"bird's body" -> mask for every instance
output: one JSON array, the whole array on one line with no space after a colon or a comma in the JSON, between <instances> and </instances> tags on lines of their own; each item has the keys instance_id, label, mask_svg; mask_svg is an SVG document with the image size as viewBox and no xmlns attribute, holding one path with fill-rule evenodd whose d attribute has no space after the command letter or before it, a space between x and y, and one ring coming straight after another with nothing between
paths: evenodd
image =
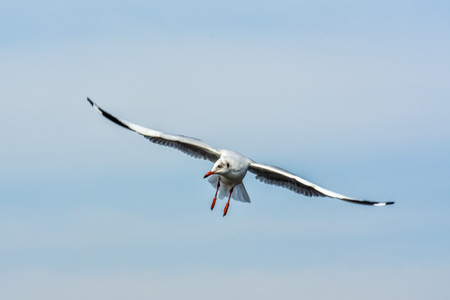
<instances>
[{"instance_id":1,"label":"bird's body","mask_svg":"<svg viewBox=\"0 0 450 300\"><path fill-rule=\"evenodd\" d=\"M246 175L250 165L253 161L241 154L233 151L220 149L218 150L221 154L220 158L216 161L211 171L205 174L204 178L209 177L209 181L216 189L216 193L211 206L213 210L218 193L220 198L224 198L228 193L228 201L225 207L224 214L226 216L230 198L232 198L238 201L250 203L250 199L243 183L243 180Z\"/></svg>"},{"instance_id":2,"label":"bird's body","mask_svg":"<svg viewBox=\"0 0 450 300\"><path fill-rule=\"evenodd\" d=\"M211 171L207 172L204 178L208 177L209 182L216 188L216 194L210 209L214 208L217 196L221 198L228 196L228 201L224 210L224 216L226 215L231 198L243 202L250 202L250 199L244 186L243 181L248 171L252 173L256 174L256 178L265 183L281 186L289 189L297 193L307 196L324 196L334 198L353 203L366 205L379 206L391 205L395 202L377 202L357 199L349 197L327 190L291 173L280 168L257 163L242 154L233 151L214 148L200 140L184 136L168 134L147 128L116 118L99 107L92 101L88 98L89 103L101 114L113 122L127 129L137 132L154 143L174 148L183 152L193 157L210 160L214 165Z\"/></svg>"}]
</instances>

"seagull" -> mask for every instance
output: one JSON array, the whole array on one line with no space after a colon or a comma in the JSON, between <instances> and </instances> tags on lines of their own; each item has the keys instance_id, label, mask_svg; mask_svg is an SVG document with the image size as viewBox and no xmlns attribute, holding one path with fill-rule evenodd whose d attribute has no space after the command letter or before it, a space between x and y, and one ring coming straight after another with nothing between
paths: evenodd
<instances>
[{"instance_id":1,"label":"seagull","mask_svg":"<svg viewBox=\"0 0 450 300\"><path fill-rule=\"evenodd\" d=\"M248 194L243 183L243 180L248 171L255 174L257 179L265 183L286 188L296 193L310 197L314 196L321 197L329 197L357 204L373 206L384 206L394 204L394 202L377 202L357 199L349 197L330 191L289 172L280 168L268 165L258 163L247 157L239 153L233 151L221 149L216 149L198 139L181 135L169 134L143 127L118 118L110 114L101 108L88 97L87 99L94 109L109 120L127 129L137 133L154 143L176 149L195 158L208 160L214 163L213 168L204 175L216 190L211 206L211 210L213 210L218 196L222 199L228 196L228 200L224 208L223 217L227 214L231 199L247 203L251 202Z\"/></svg>"}]
</instances>

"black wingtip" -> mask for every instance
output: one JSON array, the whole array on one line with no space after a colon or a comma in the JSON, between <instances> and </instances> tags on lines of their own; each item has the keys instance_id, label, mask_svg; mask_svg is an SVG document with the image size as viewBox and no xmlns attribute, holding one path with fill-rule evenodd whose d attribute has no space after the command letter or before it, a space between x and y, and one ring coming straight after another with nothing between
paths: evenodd
<instances>
[{"instance_id":1,"label":"black wingtip","mask_svg":"<svg viewBox=\"0 0 450 300\"><path fill-rule=\"evenodd\" d=\"M372 205L374 206L383 206L392 205L396 202L377 202Z\"/></svg>"},{"instance_id":2,"label":"black wingtip","mask_svg":"<svg viewBox=\"0 0 450 300\"><path fill-rule=\"evenodd\" d=\"M360 200L345 198L339 198L339 199L356 204L372 206L382 206L391 205L395 203L396 202L377 202L365 200Z\"/></svg>"},{"instance_id":3,"label":"black wingtip","mask_svg":"<svg viewBox=\"0 0 450 300\"><path fill-rule=\"evenodd\" d=\"M96 110L102 115L106 118L120 126L132 131L135 131L132 129L119 119L110 114L101 108L97 105L88 97L87 98L87 99L94 109Z\"/></svg>"}]
</instances>

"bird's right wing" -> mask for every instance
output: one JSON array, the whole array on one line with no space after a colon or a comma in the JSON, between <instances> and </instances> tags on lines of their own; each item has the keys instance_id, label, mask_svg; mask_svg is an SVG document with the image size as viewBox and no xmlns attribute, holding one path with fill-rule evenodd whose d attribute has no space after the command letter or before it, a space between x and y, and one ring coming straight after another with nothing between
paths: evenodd
<instances>
[{"instance_id":1,"label":"bird's right wing","mask_svg":"<svg viewBox=\"0 0 450 300\"><path fill-rule=\"evenodd\" d=\"M285 170L275 167L251 162L249 165L249 171L256 174L256 178L265 183L285 187L297 193L307 196L325 196L338 199L349 202L363 205L382 206L393 204L395 202L377 202L357 199L345 196L328 190L310 182Z\"/></svg>"},{"instance_id":2,"label":"bird's right wing","mask_svg":"<svg viewBox=\"0 0 450 300\"><path fill-rule=\"evenodd\" d=\"M102 115L111 121L125 128L138 133L151 141L151 142L177 149L195 158L206 159L215 162L220 157L221 153L201 140L185 136L168 134L154 130L145 128L127 121L119 119L105 111L88 98L87 99L96 111L97 110Z\"/></svg>"}]
</instances>

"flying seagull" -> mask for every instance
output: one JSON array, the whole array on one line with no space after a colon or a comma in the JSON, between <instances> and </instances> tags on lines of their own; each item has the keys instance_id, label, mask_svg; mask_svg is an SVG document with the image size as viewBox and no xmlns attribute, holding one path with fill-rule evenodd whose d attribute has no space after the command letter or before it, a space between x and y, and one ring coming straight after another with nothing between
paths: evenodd
<instances>
[{"instance_id":1,"label":"flying seagull","mask_svg":"<svg viewBox=\"0 0 450 300\"><path fill-rule=\"evenodd\" d=\"M217 196L222 199L228 196L228 200L224 208L223 217L227 214L231 198L238 201L249 203L251 202L248 194L243 184L243 180L248 171L255 174L257 179L265 183L280 186L306 196L330 197L357 204L376 206L382 206L394 204L394 202L376 202L352 198L330 191L308 181L287 171L277 167L257 163L242 154L233 151L220 149L215 149L199 139L178 135L168 134L158 131L146 128L115 117L101 108L89 98L87 98L92 107L109 120L125 128L138 133L154 143L177 149L195 158L208 160L214 163L212 169L204 175L216 190L211 206L212 211L216 202Z\"/></svg>"}]
</instances>

